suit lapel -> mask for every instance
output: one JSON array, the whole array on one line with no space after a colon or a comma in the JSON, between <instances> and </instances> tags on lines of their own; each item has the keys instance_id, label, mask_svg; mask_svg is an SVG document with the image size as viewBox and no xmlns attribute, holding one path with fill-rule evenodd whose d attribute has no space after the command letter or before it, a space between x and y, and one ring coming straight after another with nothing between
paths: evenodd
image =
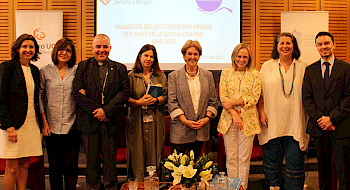
<instances>
[{"instance_id":1,"label":"suit lapel","mask_svg":"<svg viewBox=\"0 0 350 190\"><path fill-rule=\"evenodd\" d=\"M187 108L188 109L190 114L193 119L196 119L196 117L193 105L192 98L190 92L185 69L183 67L181 74L180 72L179 81L179 85L180 93L183 97L183 99Z\"/></svg>"},{"instance_id":2,"label":"suit lapel","mask_svg":"<svg viewBox=\"0 0 350 190\"><path fill-rule=\"evenodd\" d=\"M17 76L18 76L18 79L22 85L26 86L25 79L23 71L21 67L21 64L17 61L15 61L14 64L15 71Z\"/></svg>"},{"instance_id":3,"label":"suit lapel","mask_svg":"<svg viewBox=\"0 0 350 190\"><path fill-rule=\"evenodd\" d=\"M201 92L199 101L197 117L198 119L201 113L202 113L204 108L204 104L206 101L206 96L207 92L209 89L207 83L209 82L205 79L208 78L204 76L204 73L200 68L199 77L201 88Z\"/></svg>"},{"instance_id":4,"label":"suit lapel","mask_svg":"<svg viewBox=\"0 0 350 190\"><path fill-rule=\"evenodd\" d=\"M338 61L339 60L335 58L334 63L332 68L331 73L328 84L326 87L326 91L327 93L332 86L332 83L340 70L340 65Z\"/></svg>"},{"instance_id":5,"label":"suit lapel","mask_svg":"<svg viewBox=\"0 0 350 190\"><path fill-rule=\"evenodd\" d=\"M108 72L107 78L105 86L105 90L104 90L105 92L109 91L109 89L113 81L113 80L115 77L116 68L115 65L111 64L112 63L108 61L108 68L107 72Z\"/></svg>"},{"instance_id":6,"label":"suit lapel","mask_svg":"<svg viewBox=\"0 0 350 190\"><path fill-rule=\"evenodd\" d=\"M93 59L91 63L93 63L90 66L90 71L92 74L90 75L94 77L88 80L92 80L95 85L96 89L100 95L101 93L101 87L102 89L100 82L99 73L99 69L97 63L97 61L93 58L91 59Z\"/></svg>"}]
</instances>

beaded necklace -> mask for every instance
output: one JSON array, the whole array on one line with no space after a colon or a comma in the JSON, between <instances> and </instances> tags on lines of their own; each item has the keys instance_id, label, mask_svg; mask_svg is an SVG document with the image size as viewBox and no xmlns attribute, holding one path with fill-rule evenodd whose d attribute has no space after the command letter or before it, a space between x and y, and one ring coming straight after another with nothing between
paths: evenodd
<instances>
[{"instance_id":1,"label":"beaded necklace","mask_svg":"<svg viewBox=\"0 0 350 190\"><path fill-rule=\"evenodd\" d=\"M286 94L284 84L284 78L280 68L280 67L279 65L279 70L281 78L281 82L283 91L285 97L288 98L291 96L293 89L295 77L296 70L295 72L296 68L295 70L295 63L292 64L294 64L293 71L293 77L291 89L289 93L290 94Z\"/></svg>"}]
</instances>

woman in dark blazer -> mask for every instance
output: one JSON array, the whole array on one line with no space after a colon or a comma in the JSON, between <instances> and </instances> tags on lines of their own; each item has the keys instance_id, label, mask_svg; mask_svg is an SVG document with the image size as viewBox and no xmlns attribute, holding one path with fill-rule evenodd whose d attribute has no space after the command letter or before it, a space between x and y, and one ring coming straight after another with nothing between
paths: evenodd
<instances>
[{"instance_id":1,"label":"woman in dark blazer","mask_svg":"<svg viewBox=\"0 0 350 190\"><path fill-rule=\"evenodd\" d=\"M39 47L33 35L23 34L13 43L11 50L11 60L3 62L0 66L0 118L0 148L0 158L6 159L6 167L3 182L4 189L15 189L23 190L25 189L30 161L30 156L38 156L42 155L41 136L39 126L39 120L38 93L40 76L38 68L29 62L38 60L39 51Z\"/></svg>"},{"instance_id":2,"label":"woman in dark blazer","mask_svg":"<svg viewBox=\"0 0 350 190\"><path fill-rule=\"evenodd\" d=\"M172 152L175 148L179 152L184 153L193 150L197 158L199 156L203 142L209 140L210 120L217 115L217 99L214 81L212 73L206 70L199 68L197 64L199 59L202 54L202 49L198 41L188 40L181 50L184 59L186 63L184 67L169 74L168 79L168 110L171 116L170 141L172 144Z\"/></svg>"}]
</instances>

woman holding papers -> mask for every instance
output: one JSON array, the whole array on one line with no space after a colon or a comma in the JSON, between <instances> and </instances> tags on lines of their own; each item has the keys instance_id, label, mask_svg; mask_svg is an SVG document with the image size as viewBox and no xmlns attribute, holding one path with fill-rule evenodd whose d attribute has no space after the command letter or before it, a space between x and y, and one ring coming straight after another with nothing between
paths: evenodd
<instances>
[{"instance_id":1,"label":"woman holding papers","mask_svg":"<svg viewBox=\"0 0 350 190\"><path fill-rule=\"evenodd\" d=\"M214 81L212 73L206 70L199 68L197 64L202 53L202 49L198 41L187 40L181 51L184 59L186 63L184 67L169 74L169 85L168 110L171 116L170 141L172 144L172 150L183 153L193 150L196 157L199 156L203 142L209 140L210 120L217 115L217 99Z\"/></svg>"},{"instance_id":2,"label":"woman holding papers","mask_svg":"<svg viewBox=\"0 0 350 190\"><path fill-rule=\"evenodd\" d=\"M223 134L226 154L226 164L228 177L241 178L243 179L242 185L243 189L247 189L250 166L250 161L252 152L254 137L261 132L258 112L256 107L261 93L261 80L259 72L254 69L252 62L251 51L248 44L242 43L235 47L231 56L232 62L232 67L223 70L221 74L220 83L220 99L224 109L222 112L218 126L218 131Z\"/></svg>"},{"instance_id":3,"label":"woman holding papers","mask_svg":"<svg viewBox=\"0 0 350 190\"><path fill-rule=\"evenodd\" d=\"M130 85L132 94L128 101L130 106L129 116L129 120L127 128L127 151L128 177L136 177L139 181L143 181L146 174L144 169L148 166L156 166L159 173L161 171L160 164L163 157L165 133L165 124L164 105L166 104L167 96L167 82L166 77L159 66L156 49L153 45L146 44L142 47L137 56L135 64L132 70L129 74Z\"/></svg>"}]
</instances>

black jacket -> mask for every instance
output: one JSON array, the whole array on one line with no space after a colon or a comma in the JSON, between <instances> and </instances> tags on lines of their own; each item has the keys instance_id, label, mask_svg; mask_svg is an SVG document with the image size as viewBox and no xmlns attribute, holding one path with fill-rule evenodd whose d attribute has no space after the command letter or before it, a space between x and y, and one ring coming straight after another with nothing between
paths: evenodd
<instances>
[{"instance_id":1,"label":"black jacket","mask_svg":"<svg viewBox=\"0 0 350 190\"><path fill-rule=\"evenodd\" d=\"M125 129L125 115L122 110L124 105L130 96L130 87L127 70L125 65L114 61L108 60L108 73L105 88L104 99L104 103L102 106L102 97L101 95L102 87L99 80L99 69L95 58L90 58L79 63L73 83L73 94L74 98L77 103L77 116L76 121L78 129L82 130L82 132L86 134L94 132L100 124L100 121L94 117L92 113L95 109L102 108L110 121L106 122L109 134L118 133ZM84 95L79 92L80 89L84 89L86 94Z\"/></svg>"},{"instance_id":2,"label":"black jacket","mask_svg":"<svg viewBox=\"0 0 350 190\"><path fill-rule=\"evenodd\" d=\"M310 117L308 122L307 133L314 136L319 137L323 134L323 130L318 126L317 121L320 117L332 115L333 119L333 124L336 129L332 133L333 137L339 138L350 137L350 64L339 59L335 58L328 86L325 87L323 78L322 77L321 62L318 61L307 67L304 77L303 88L303 103L306 111ZM330 106L330 110L325 110L325 98L330 98L332 105Z\"/></svg>"},{"instance_id":3,"label":"black jacket","mask_svg":"<svg viewBox=\"0 0 350 190\"><path fill-rule=\"evenodd\" d=\"M14 127L17 131L23 124L26 118L28 106L28 98L26 84L23 72L19 61L16 60L4 61L0 66L0 128L4 130L10 127ZM35 109L37 117L40 122L40 113L38 104L39 100L38 92L39 88L40 78L39 70L34 64L29 64L35 85L34 99Z\"/></svg>"}]
</instances>

